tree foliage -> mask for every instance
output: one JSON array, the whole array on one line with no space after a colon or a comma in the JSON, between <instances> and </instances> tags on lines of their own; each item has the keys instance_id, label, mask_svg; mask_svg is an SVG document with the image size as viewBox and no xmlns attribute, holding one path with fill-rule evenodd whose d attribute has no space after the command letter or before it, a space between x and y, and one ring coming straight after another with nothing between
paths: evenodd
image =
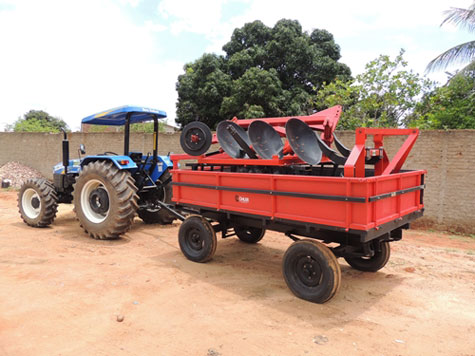
<instances>
[{"instance_id":1,"label":"tree foliage","mask_svg":"<svg viewBox=\"0 0 475 356\"><path fill-rule=\"evenodd\" d=\"M432 89L433 83L413 72L405 70L407 63L403 57L404 51L402 50L393 61L388 55L382 55L367 64L363 73L356 76L355 80L346 81L340 79L325 85L323 89L319 91L316 97L316 106L320 110L336 105L343 105L343 111L338 128L347 129L353 129L357 127L398 127L405 123L406 117L412 113L418 102L418 98Z\"/></svg>"},{"instance_id":2,"label":"tree foliage","mask_svg":"<svg viewBox=\"0 0 475 356\"><path fill-rule=\"evenodd\" d=\"M423 100L417 105L415 112L410 119L408 124L414 127L434 129L475 129L475 70L474 70L455 75L443 86L438 88L424 96Z\"/></svg>"},{"instance_id":3,"label":"tree foliage","mask_svg":"<svg viewBox=\"0 0 475 356\"><path fill-rule=\"evenodd\" d=\"M31 110L22 117L16 121L12 125L7 128L16 132L52 132L54 133L59 132L63 129L64 130L69 131L68 125L62 119L54 117L44 111L38 110Z\"/></svg>"},{"instance_id":4,"label":"tree foliage","mask_svg":"<svg viewBox=\"0 0 475 356\"><path fill-rule=\"evenodd\" d=\"M110 132L124 132L124 126L97 125L89 125L87 132L95 133ZM154 133L154 127L153 122L145 122L143 123L136 123L130 125L130 133ZM159 133L165 133L165 123L160 121L159 120L158 125Z\"/></svg>"},{"instance_id":5,"label":"tree foliage","mask_svg":"<svg viewBox=\"0 0 475 356\"><path fill-rule=\"evenodd\" d=\"M460 44L449 49L438 56L429 63L427 67L427 71L446 68L448 65L458 63L466 63L468 62L472 69L475 64L475 41L470 41L465 43ZM475 33L475 0L472 5L468 9L460 8L455 8L453 7L445 12L447 16L442 23L441 26L447 23L452 23L459 27L467 30L472 33Z\"/></svg>"},{"instance_id":6,"label":"tree foliage","mask_svg":"<svg viewBox=\"0 0 475 356\"><path fill-rule=\"evenodd\" d=\"M272 28L268 27L260 21L254 21L234 30L230 41L223 46L225 56L213 54L205 54L194 62L186 64L184 68L185 73L178 77L177 88L178 93L177 112L177 120L182 126L197 119L213 127L220 121L235 116L242 118L304 114L313 107L311 97L316 94L324 82L330 83L338 76L349 79L351 70L344 64L337 62L340 58L340 49L329 32L317 29L310 33L303 31L300 22L282 19Z\"/></svg>"}]
</instances>

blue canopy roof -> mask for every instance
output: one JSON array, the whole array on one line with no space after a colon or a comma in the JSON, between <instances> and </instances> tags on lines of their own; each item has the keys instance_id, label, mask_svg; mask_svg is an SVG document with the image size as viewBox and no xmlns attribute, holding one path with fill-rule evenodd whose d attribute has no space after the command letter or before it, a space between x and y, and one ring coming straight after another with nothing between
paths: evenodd
<instances>
[{"instance_id":1,"label":"blue canopy roof","mask_svg":"<svg viewBox=\"0 0 475 356\"><path fill-rule=\"evenodd\" d=\"M127 113L131 113L130 123L138 123L153 120L154 115L158 118L167 118L166 112L160 110L142 107L125 105L120 107L115 108L92 115L88 116L81 120L83 124L108 125L112 125L116 126L125 125L125 121Z\"/></svg>"}]
</instances>

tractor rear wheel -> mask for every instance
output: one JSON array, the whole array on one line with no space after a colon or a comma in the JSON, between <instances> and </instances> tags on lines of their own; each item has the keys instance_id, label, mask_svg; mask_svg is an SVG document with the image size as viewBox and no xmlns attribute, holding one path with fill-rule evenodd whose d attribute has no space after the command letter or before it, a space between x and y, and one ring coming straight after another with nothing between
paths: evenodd
<instances>
[{"instance_id":1,"label":"tractor rear wheel","mask_svg":"<svg viewBox=\"0 0 475 356\"><path fill-rule=\"evenodd\" d=\"M27 225L35 227L45 227L51 224L54 220L56 216L58 203L58 197L54 185L47 180L43 179L28 179L22 186L18 195L18 207L22 219Z\"/></svg>"},{"instance_id":2,"label":"tractor rear wheel","mask_svg":"<svg viewBox=\"0 0 475 356\"><path fill-rule=\"evenodd\" d=\"M323 244L317 241L305 239L293 243L285 252L282 265L284 278L290 290L298 297L316 303L323 303L332 298L339 288L341 280L341 271L337 259L331 250Z\"/></svg>"},{"instance_id":3,"label":"tractor rear wheel","mask_svg":"<svg viewBox=\"0 0 475 356\"><path fill-rule=\"evenodd\" d=\"M78 219L82 228L92 237L96 239L114 239L129 230L134 218L137 208L137 203L138 197L136 193L137 189L134 184L134 180L128 171L122 171L116 168L112 163L103 161L96 161L90 163L83 167L74 187L74 208Z\"/></svg>"},{"instance_id":4,"label":"tractor rear wheel","mask_svg":"<svg viewBox=\"0 0 475 356\"><path fill-rule=\"evenodd\" d=\"M145 197L146 203L153 204L157 201L160 201L167 204L170 204L172 200L172 192L173 194L172 186L170 181L165 185L161 184L165 182L170 179L170 174L167 169L156 183L159 188L155 190L148 192L149 197ZM175 220L175 217L167 211L159 206L152 209L138 209L138 216L147 224L159 224L163 225L170 224Z\"/></svg>"}]
</instances>

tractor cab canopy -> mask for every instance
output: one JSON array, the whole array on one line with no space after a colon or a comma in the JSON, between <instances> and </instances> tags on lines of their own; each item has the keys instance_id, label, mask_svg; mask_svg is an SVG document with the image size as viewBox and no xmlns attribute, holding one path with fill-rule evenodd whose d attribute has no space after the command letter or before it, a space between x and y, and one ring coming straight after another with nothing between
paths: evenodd
<instances>
[{"instance_id":1,"label":"tractor cab canopy","mask_svg":"<svg viewBox=\"0 0 475 356\"><path fill-rule=\"evenodd\" d=\"M104 125L119 126L125 125L127 116L129 116L130 124L144 122L153 120L155 117L159 119L167 117L166 112L155 109L136 106L132 106L126 105L91 115L82 119L82 123L85 124Z\"/></svg>"}]
</instances>

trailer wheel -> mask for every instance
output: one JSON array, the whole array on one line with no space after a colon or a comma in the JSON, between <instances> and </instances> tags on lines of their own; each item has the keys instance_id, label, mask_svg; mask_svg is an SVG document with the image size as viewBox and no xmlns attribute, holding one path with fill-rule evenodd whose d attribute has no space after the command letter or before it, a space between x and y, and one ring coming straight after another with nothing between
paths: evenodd
<instances>
[{"instance_id":1,"label":"trailer wheel","mask_svg":"<svg viewBox=\"0 0 475 356\"><path fill-rule=\"evenodd\" d=\"M264 236L266 231L264 228L249 227L243 226L236 226L235 225L234 230L239 239L244 242L249 243L256 243L261 240Z\"/></svg>"},{"instance_id":2,"label":"trailer wheel","mask_svg":"<svg viewBox=\"0 0 475 356\"><path fill-rule=\"evenodd\" d=\"M388 241L383 241L379 243L379 249L375 247L375 254L371 257L343 257L349 265L355 269L362 271L369 272L375 272L383 268L387 263L390 257L390 246Z\"/></svg>"},{"instance_id":3,"label":"trailer wheel","mask_svg":"<svg viewBox=\"0 0 475 356\"><path fill-rule=\"evenodd\" d=\"M45 227L51 224L54 220L56 216L58 203L58 197L54 185L47 180L43 179L29 179L21 186L18 196L18 207L22 220L28 225L34 227Z\"/></svg>"},{"instance_id":4,"label":"trailer wheel","mask_svg":"<svg viewBox=\"0 0 475 356\"><path fill-rule=\"evenodd\" d=\"M295 242L289 247L285 253L283 260L283 272L284 278L290 290L298 297L316 303L323 303L332 298L339 288L341 280L341 272L340 267L335 256L330 249L321 243L313 240L306 239Z\"/></svg>"},{"instance_id":5,"label":"trailer wheel","mask_svg":"<svg viewBox=\"0 0 475 356\"><path fill-rule=\"evenodd\" d=\"M181 225L179 231L179 242L180 248L184 255L190 260L196 262L206 262L210 260L215 253L217 245L217 240L215 232L210 223L203 217L196 215L192 215L187 217Z\"/></svg>"},{"instance_id":6,"label":"trailer wheel","mask_svg":"<svg viewBox=\"0 0 475 356\"><path fill-rule=\"evenodd\" d=\"M134 184L134 181L129 172L117 169L113 164L103 161L96 161L90 163L83 167L74 187L74 210L82 228L92 237L96 239L112 239L117 238L129 229L133 221L137 208L137 189Z\"/></svg>"},{"instance_id":7,"label":"trailer wheel","mask_svg":"<svg viewBox=\"0 0 475 356\"><path fill-rule=\"evenodd\" d=\"M138 216L147 224L159 224L163 225L170 224L175 220L174 216L164 209L160 207L156 209L138 209ZM167 204L170 204L172 200L172 192L173 194L172 186L169 181L169 183L156 190L146 193L150 195L149 199L145 196L145 200L150 200L152 203L158 200ZM160 184L166 181L170 176L169 170L166 170L159 179L157 183Z\"/></svg>"}]
</instances>

